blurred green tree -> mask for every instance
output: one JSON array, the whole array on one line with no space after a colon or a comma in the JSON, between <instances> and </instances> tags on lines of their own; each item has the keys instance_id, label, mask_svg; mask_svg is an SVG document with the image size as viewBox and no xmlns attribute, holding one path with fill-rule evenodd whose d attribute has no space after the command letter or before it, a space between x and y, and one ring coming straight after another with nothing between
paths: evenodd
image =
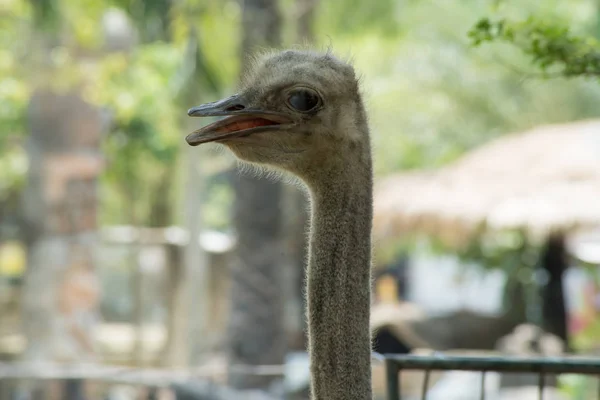
<instances>
[{"instance_id":1,"label":"blurred green tree","mask_svg":"<svg viewBox=\"0 0 600 400\"><path fill-rule=\"evenodd\" d=\"M597 3L595 20L583 29L581 26L571 27L561 18L550 19L546 16L531 16L523 20L517 21L508 17L498 17L495 21L488 18L481 18L468 33L475 47L485 43L506 42L522 51L530 60L531 65L542 73L528 72L539 79L546 78L589 78L597 80L600 76L600 45L597 40L599 33L598 28L600 20L600 7ZM537 269L545 274L547 282L539 287L539 293L541 297L541 305L539 313L541 325L547 330L564 340L567 349L572 349L568 331L568 320L563 289L563 277L568 265L564 235L558 233L549 238L538 262Z\"/></svg>"}]
</instances>

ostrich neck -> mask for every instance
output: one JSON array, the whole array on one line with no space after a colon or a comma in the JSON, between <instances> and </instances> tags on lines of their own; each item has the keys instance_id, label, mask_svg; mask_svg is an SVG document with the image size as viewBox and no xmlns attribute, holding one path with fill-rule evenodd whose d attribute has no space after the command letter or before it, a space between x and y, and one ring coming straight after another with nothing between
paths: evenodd
<instances>
[{"instance_id":1,"label":"ostrich neck","mask_svg":"<svg viewBox=\"0 0 600 400\"><path fill-rule=\"evenodd\" d=\"M312 400L371 400L371 344L369 323L370 305L371 230L372 220L372 176L370 160L351 167L346 166L330 173L317 184L311 185L312 212L308 275L307 279L309 348L311 362Z\"/></svg>"}]
</instances>

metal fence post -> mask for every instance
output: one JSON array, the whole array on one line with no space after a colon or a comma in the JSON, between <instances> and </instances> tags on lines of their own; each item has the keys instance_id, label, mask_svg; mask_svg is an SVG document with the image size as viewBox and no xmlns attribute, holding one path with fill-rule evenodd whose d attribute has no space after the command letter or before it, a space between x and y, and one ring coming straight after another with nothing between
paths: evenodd
<instances>
[{"instance_id":1,"label":"metal fence post","mask_svg":"<svg viewBox=\"0 0 600 400\"><path fill-rule=\"evenodd\" d=\"M401 398L399 376L399 369L393 360L386 358L385 363L386 372L387 388L387 400L400 400Z\"/></svg>"},{"instance_id":2,"label":"metal fence post","mask_svg":"<svg viewBox=\"0 0 600 400\"><path fill-rule=\"evenodd\" d=\"M545 374L543 373L539 373L539 380L538 384L539 394L539 400L543 400L544 396L545 382Z\"/></svg>"},{"instance_id":3,"label":"metal fence post","mask_svg":"<svg viewBox=\"0 0 600 400\"><path fill-rule=\"evenodd\" d=\"M11 381L7 379L0 379L0 400L12 400L11 397Z\"/></svg>"},{"instance_id":4,"label":"metal fence post","mask_svg":"<svg viewBox=\"0 0 600 400\"><path fill-rule=\"evenodd\" d=\"M159 394L159 390L155 387L151 387L148 389L147 396L147 400L157 400L159 399L158 394Z\"/></svg>"},{"instance_id":5,"label":"metal fence post","mask_svg":"<svg viewBox=\"0 0 600 400\"><path fill-rule=\"evenodd\" d=\"M86 400L85 398L84 385L84 381L80 379L65 379L63 388L64 392L64 400Z\"/></svg>"},{"instance_id":6,"label":"metal fence post","mask_svg":"<svg viewBox=\"0 0 600 400\"><path fill-rule=\"evenodd\" d=\"M426 400L427 398L427 394L429 387L429 382L430 374L431 370L430 369L426 369L428 370L425 370L425 375L423 383L422 392L421 400Z\"/></svg>"},{"instance_id":7,"label":"metal fence post","mask_svg":"<svg viewBox=\"0 0 600 400\"><path fill-rule=\"evenodd\" d=\"M485 385L486 372L484 369L481 373L480 390L480 400L485 400L486 395L485 388L486 390Z\"/></svg>"}]
</instances>

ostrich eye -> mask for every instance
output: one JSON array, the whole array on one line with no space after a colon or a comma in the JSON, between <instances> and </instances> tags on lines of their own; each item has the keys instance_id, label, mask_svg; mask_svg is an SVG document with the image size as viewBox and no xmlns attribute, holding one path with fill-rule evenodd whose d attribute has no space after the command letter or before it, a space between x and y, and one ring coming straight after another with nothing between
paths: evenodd
<instances>
[{"instance_id":1,"label":"ostrich eye","mask_svg":"<svg viewBox=\"0 0 600 400\"><path fill-rule=\"evenodd\" d=\"M312 110L316 108L320 103L320 99L317 93L309 89L304 88L300 89L296 89L290 92L288 98L288 104L294 109L301 112L307 112Z\"/></svg>"}]
</instances>

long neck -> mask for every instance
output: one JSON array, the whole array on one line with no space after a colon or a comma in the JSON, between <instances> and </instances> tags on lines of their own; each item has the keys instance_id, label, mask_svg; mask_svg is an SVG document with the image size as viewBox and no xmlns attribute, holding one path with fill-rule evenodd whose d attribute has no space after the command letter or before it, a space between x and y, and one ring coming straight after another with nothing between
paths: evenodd
<instances>
[{"instance_id":1,"label":"long neck","mask_svg":"<svg viewBox=\"0 0 600 400\"><path fill-rule=\"evenodd\" d=\"M312 400L371 400L371 343L369 323L370 307L371 230L372 220L372 180L370 155L367 160L354 167L350 166L331 171L317 184L311 185L312 215L308 275L307 279L309 352L311 360Z\"/></svg>"}]
</instances>

